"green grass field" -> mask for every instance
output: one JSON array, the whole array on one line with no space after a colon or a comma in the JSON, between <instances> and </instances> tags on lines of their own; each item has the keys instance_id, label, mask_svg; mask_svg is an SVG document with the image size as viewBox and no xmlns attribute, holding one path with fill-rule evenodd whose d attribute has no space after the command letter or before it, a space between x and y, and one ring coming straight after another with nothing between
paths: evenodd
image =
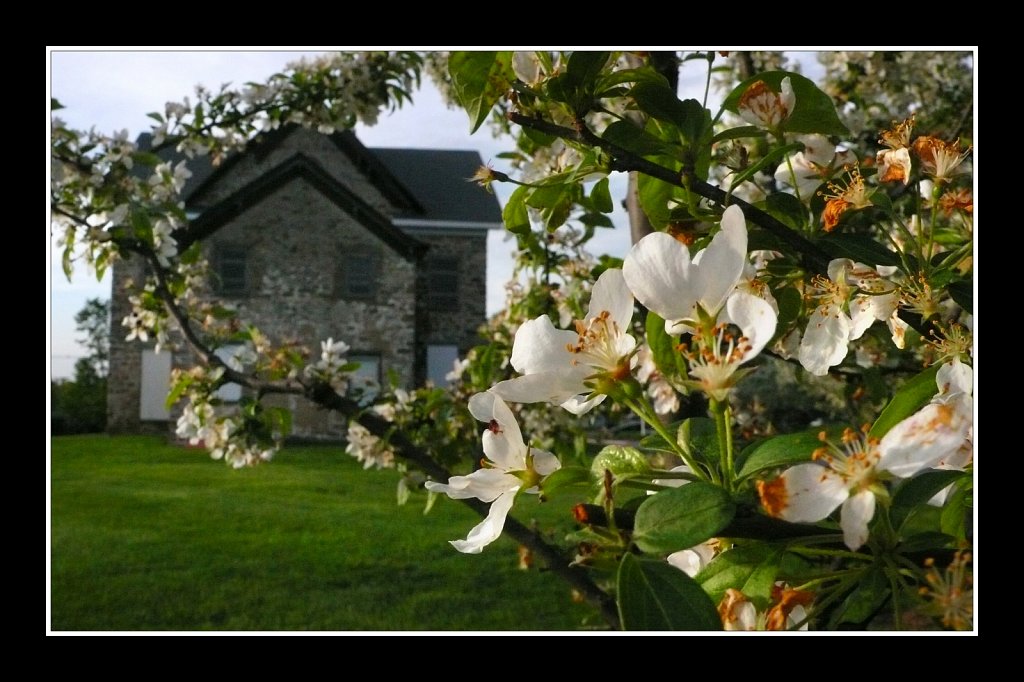
<instances>
[{"instance_id":1,"label":"green grass field","mask_svg":"<svg viewBox=\"0 0 1024 682\"><path fill-rule=\"evenodd\" d=\"M422 495L401 508L395 505L395 471L365 471L338 447L287 447L268 465L239 471L210 460L206 452L169 445L157 437L76 436L53 438L51 465L51 629L56 631L107 630L311 630L353 631L508 630L575 630L597 621L588 606L571 603L569 588L551 573L518 570L516 543L504 537L477 556L460 555L446 541L464 536L479 518L458 503L440 498L430 515L422 515ZM536 511L550 519L557 512L530 499L517 507L517 517L526 521Z\"/></svg>"}]
</instances>

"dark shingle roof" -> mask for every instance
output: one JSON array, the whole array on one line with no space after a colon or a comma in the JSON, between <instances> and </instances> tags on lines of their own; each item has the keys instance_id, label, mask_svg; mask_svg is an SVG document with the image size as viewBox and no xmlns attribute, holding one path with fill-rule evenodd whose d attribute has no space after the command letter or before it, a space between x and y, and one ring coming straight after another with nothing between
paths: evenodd
<instances>
[{"instance_id":1,"label":"dark shingle roof","mask_svg":"<svg viewBox=\"0 0 1024 682\"><path fill-rule=\"evenodd\" d=\"M483 163L478 152L462 150L407 149L391 148L372 148L368 150L381 161L398 181L408 188L424 208L424 214L406 214L398 217L434 221L450 221L501 225L501 210L495 196L472 182L467 181Z\"/></svg>"},{"instance_id":2,"label":"dark shingle roof","mask_svg":"<svg viewBox=\"0 0 1024 682\"><path fill-rule=\"evenodd\" d=\"M370 165L356 163L365 173L370 169L383 167L384 175L390 174L397 185L413 197L419 207L405 206L396 217L400 219L428 221L434 223L467 223L477 227L488 226L501 227L501 210L495 196L466 179L471 177L483 162L477 151L362 147L351 133L335 133L336 143L349 155L370 154ZM216 172L208 157L197 157L188 161L187 166L192 173L183 190L183 197L187 200ZM186 157L171 148L164 148L157 153L163 160L176 163ZM147 151L151 148L152 136L143 132L136 141L140 150ZM385 188L390 184L390 178L381 178L379 173L373 171L371 180ZM387 192L395 200L395 191Z\"/></svg>"}]
</instances>

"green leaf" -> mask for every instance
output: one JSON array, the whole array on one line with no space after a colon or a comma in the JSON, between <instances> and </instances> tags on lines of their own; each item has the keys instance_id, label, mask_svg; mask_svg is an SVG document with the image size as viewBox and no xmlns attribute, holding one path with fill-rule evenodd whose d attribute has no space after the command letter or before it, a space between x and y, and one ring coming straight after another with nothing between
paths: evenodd
<instances>
[{"instance_id":1,"label":"green leaf","mask_svg":"<svg viewBox=\"0 0 1024 682\"><path fill-rule=\"evenodd\" d=\"M951 283L948 285L947 289L952 299L966 311L973 315L973 286L971 281L964 280Z\"/></svg>"},{"instance_id":2,"label":"green leaf","mask_svg":"<svg viewBox=\"0 0 1024 682\"><path fill-rule=\"evenodd\" d=\"M890 197L883 191L875 191L871 196L871 203L875 206L883 210L889 214L893 214L893 205Z\"/></svg>"},{"instance_id":3,"label":"green leaf","mask_svg":"<svg viewBox=\"0 0 1024 682\"><path fill-rule=\"evenodd\" d=\"M507 230L515 234L527 234L532 230L526 205L526 198L531 188L520 185L511 195L502 213L502 218Z\"/></svg>"},{"instance_id":4,"label":"green leaf","mask_svg":"<svg viewBox=\"0 0 1024 682\"><path fill-rule=\"evenodd\" d=\"M684 573L663 561L638 557L628 553L622 558L617 577L617 599L621 623L624 630L641 631L712 631L721 629L721 623L715 605L701 587Z\"/></svg>"},{"instance_id":5,"label":"green leaf","mask_svg":"<svg viewBox=\"0 0 1024 682\"><path fill-rule=\"evenodd\" d=\"M688 455L706 462L715 462L718 458L718 436L714 420L704 417L686 418L680 426L677 432L677 442L681 449Z\"/></svg>"},{"instance_id":6,"label":"green leaf","mask_svg":"<svg viewBox=\"0 0 1024 682\"><path fill-rule=\"evenodd\" d=\"M779 311L776 334L776 338L780 338L785 334L789 332L789 326L799 317L803 304L803 298L801 292L794 287L790 286L786 286L773 292Z\"/></svg>"},{"instance_id":7,"label":"green leaf","mask_svg":"<svg viewBox=\"0 0 1024 682\"><path fill-rule=\"evenodd\" d=\"M582 223L589 226L600 227L613 228L615 227L614 223L607 215L600 213L586 213L576 218Z\"/></svg>"},{"instance_id":8,"label":"green leaf","mask_svg":"<svg viewBox=\"0 0 1024 682\"><path fill-rule=\"evenodd\" d=\"M739 84L730 94L722 105L724 109L737 113L739 100L750 86L760 79L776 92L781 91L781 82L786 76L790 78L795 97L794 110L783 125L785 131L797 133L818 133L826 135L846 136L850 134L839 118L832 99L817 87L813 81L799 74L782 71L771 71L756 75Z\"/></svg>"},{"instance_id":9,"label":"green leaf","mask_svg":"<svg viewBox=\"0 0 1024 682\"><path fill-rule=\"evenodd\" d=\"M940 365L936 364L926 369L903 384L876 420L870 431L870 435L877 438L882 438L891 428L904 419L912 415L931 400L938 391L936 383L936 375Z\"/></svg>"},{"instance_id":10,"label":"green leaf","mask_svg":"<svg viewBox=\"0 0 1024 682\"><path fill-rule=\"evenodd\" d=\"M790 152L799 151L804 149L803 143L796 142L773 149L756 163L749 166L732 178L730 186L730 191L741 184L762 169L770 165L774 166L776 160L780 159Z\"/></svg>"},{"instance_id":11,"label":"green leaf","mask_svg":"<svg viewBox=\"0 0 1024 682\"><path fill-rule=\"evenodd\" d=\"M701 143L711 128L711 115L696 99L686 99L681 102L682 119L676 123L684 137L690 144L697 145Z\"/></svg>"},{"instance_id":12,"label":"green leaf","mask_svg":"<svg viewBox=\"0 0 1024 682\"><path fill-rule=\"evenodd\" d=\"M665 153L668 148L668 144L629 121L615 121L605 129L601 137L605 140L634 153L643 156L661 154Z\"/></svg>"},{"instance_id":13,"label":"green leaf","mask_svg":"<svg viewBox=\"0 0 1024 682\"><path fill-rule=\"evenodd\" d=\"M660 230L665 228L671 218L668 202L672 198L675 188L667 183L644 174L640 174L638 180L638 196L641 207L655 229Z\"/></svg>"},{"instance_id":14,"label":"green leaf","mask_svg":"<svg viewBox=\"0 0 1024 682\"><path fill-rule=\"evenodd\" d=\"M574 78L577 83L589 89L593 81L597 78L604 66L608 63L610 52L590 51L574 51L569 57L566 69L568 74Z\"/></svg>"},{"instance_id":15,"label":"green leaf","mask_svg":"<svg viewBox=\"0 0 1024 682\"><path fill-rule=\"evenodd\" d=\"M685 123L690 111L679 99L667 83L663 84L649 81L645 81L636 84L630 94L641 111L656 119L668 122L682 128Z\"/></svg>"},{"instance_id":16,"label":"green leaf","mask_svg":"<svg viewBox=\"0 0 1024 682\"><path fill-rule=\"evenodd\" d=\"M677 339L665 332L665 320L653 312L648 312L645 324L647 340L656 366L663 376L669 381L686 377L687 369L682 354L676 349Z\"/></svg>"},{"instance_id":17,"label":"green leaf","mask_svg":"<svg viewBox=\"0 0 1024 682\"><path fill-rule=\"evenodd\" d=\"M692 482L686 485L661 491L645 500L638 509L635 520L633 540L641 550L649 553L664 554L692 547L711 538L728 525L735 513L735 506L726 491L719 486L702 482Z\"/></svg>"},{"instance_id":18,"label":"green leaf","mask_svg":"<svg viewBox=\"0 0 1024 682\"><path fill-rule=\"evenodd\" d=\"M782 549L769 545L757 543L733 548L714 558L695 578L716 604L724 597L727 589L737 589L753 601L761 610L767 606L783 554Z\"/></svg>"},{"instance_id":19,"label":"green leaf","mask_svg":"<svg viewBox=\"0 0 1024 682\"><path fill-rule=\"evenodd\" d=\"M476 51L466 52L456 51L449 54L449 72L456 97L469 116L471 124L471 133L476 131L488 116L491 110L507 90L511 82L511 52L496 52Z\"/></svg>"},{"instance_id":20,"label":"green leaf","mask_svg":"<svg viewBox=\"0 0 1024 682\"><path fill-rule=\"evenodd\" d=\"M591 464L591 474L594 478L602 479L606 469L616 476L644 473L651 469L646 458L640 451L633 447L617 445L608 445L601 450Z\"/></svg>"},{"instance_id":21,"label":"green leaf","mask_svg":"<svg viewBox=\"0 0 1024 682\"><path fill-rule=\"evenodd\" d=\"M942 470L933 470L924 472L903 482L896 490L892 499L892 522L895 527L899 528L909 513L914 507L925 504L936 494L961 478L970 475L960 471Z\"/></svg>"},{"instance_id":22,"label":"green leaf","mask_svg":"<svg viewBox=\"0 0 1024 682\"><path fill-rule=\"evenodd\" d=\"M876 564L866 570L856 587L837 609L831 620L831 627L844 623L862 623L872 616L884 603L890 592L888 581L881 567Z\"/></svg>"},{"instance_id":23,"label":"green leaf","mask_svg":"<svg viewBox=\"0 0 1024 682\"><path fill-rule=\"evenodd\" d=\"M155 154L148 152L140 151L132 152L132 159L136 163L150 167L155 167L161 163L161 159Z\"/></svg>"},{"instance_id":24,"label":"green leaf","mask_svg":"<svg viewBox=\"0 0 1024 682\"><path fill-rule=\"evenodd\" d=\"M822 445L818 435L821 429L776 436L747 447L740 455L742 466L737 477L741 480L761 471L787 465L811 461L813 452Z\"/></svg>"},{"instance_id":25,"label":"green leaf","mask_svg":"<svg viewBox=\"0 0 1024 682\"><path fill-rule=\"evenodd\" d=\"M65 108L56 98L51 98L50 104L51 108L51 111L56 111Z\"/></svg>"},{"instance_id":26,"label":"green leaf","mask_svg":"<svg viewBox=\"0 0 1024 682\"><path fill-rule=\"evenodd\" d=\"M762 129L755 126L739 126L719 132L712 138L712 142L715 143L731 139L736 139L740 138L765 136L767 133Z\"/></svg>"},{"instance_id":27,"label":"green leaf","mask_svg":"<svg viewBox=\"0 0 1024 682\"><path fill-rule=\"evenodd\" d=\"M555 471L543 479L539 487L543 494L548 495L563 488L580 484L591 485L593 481L590 471L582 467L566 466Z\"/></svg>"},{"instance_id":28,"label":"green leaf","mask_svg":"<svg viewBox=\"0 0 1024 682\"><path fill-rule=\"evenodd\" d=\"M606 177L596 183L591 192L590 198L595 208L602 213L611 213L614 209L609 189L609 179Z\"/></svg>"},{"instance_id":29,"label":"green leaf","mask_svg":"<svg viewBox=\"0 0 1024 682\"><path fill-rule=\"evenodd\" d=\"M808 211L802 202L793 195L779 192L769 195L766 199L766 208L767 212L794 230L802 230L808 222Z\"/></svg>"},{"instance_id":30,"label":"green leaf","mask_svg":"<svg viewBox=\"0 0 1024 682\"><path fill-rule=\"evenodd\" d=\"M526 204L540 210L541 216L548 231L552 231L565 223L569 216L573 203L573 197L580 190L574 182L569 184L547 185L534 189L527 199Z\"/></svg>"},{"instance_id":31,"label":"green leaf","mask_svg":"<svg viewBox=\"0 0 1024 682\"><path fill-rule=\"evenodd\" d=\"M888 248L866 235L846 233L834 233L819 240L817 244L833 258L848 258L872 266L899 266L900 262L898 255Z\"/></svg>"},{"instance_id":32,"label":"green leaf","mask_svg":"<svg viewBox=\"0 0 1024 682\"><path fill-rule=\"evenodd\" d=\"M151 112L146 114L146 116L160 123L164 123L164 116L157 112Z\"/></svg>"},{"instance_id":33,"label":"green leaf","mask_svg":"<svg viewBox=\"0 0 1024 682\"><path fill-rule=\"evenodd\" d=\"M958 487L949 498L941 511L940 526L942 532L947 534L962 542L966 542L967 519L972 507L972 481L968 480L966 485Z\"/></svg>"}]
</instances>

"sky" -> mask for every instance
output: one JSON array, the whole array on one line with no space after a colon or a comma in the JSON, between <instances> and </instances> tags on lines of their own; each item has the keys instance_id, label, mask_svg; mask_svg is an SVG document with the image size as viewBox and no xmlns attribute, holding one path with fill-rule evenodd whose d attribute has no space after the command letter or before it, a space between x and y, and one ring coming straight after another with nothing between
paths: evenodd
<instances>
[{"instance_id":1,"label":"sky","mask_svg":"<svg viewBox=\"0 0 1024 682\"><path fill-rule=\"evenodd\" d=\"M181 101L199 82L212 88L227 82L261 81L300 56L318 54L314 52L276 51L106 51L55 50L50 53L49 70L50 94L65 106L58 114L71 128L86 129L95 126L98 131L106 133L127 129L133 139L153 123L145 113L164 110L165 101ZM358 126L355 133L369 147L473 149L498 170L510 170L498 154L512 148L511 140L494 139L486 125L471 136L468 118L461 109L448 109L428 77L413 98L413 102L392 114L383 114L375 127ZM75 360L85 353L76 338L73 317L89 297L110 298L110 276L99 282L83 270L75 272L70 283L64 275L51 241L49 254L50 306L50 372L52 378L71 377ZM513 244L500 229L489 233L488 248L487 310L489 316L503 307L504 286L511 276ZM613 174L611 187L617 210L612 216L617 228L600 230L590 245L591 253L624 256L629 247L628 223L619 203L625 192L625 175ZM680 97L702 98L705 73L695 66L681 70ZM503 202L511 192L511 188L496 185L498 199Z\"/></svg>"}]
</instances>

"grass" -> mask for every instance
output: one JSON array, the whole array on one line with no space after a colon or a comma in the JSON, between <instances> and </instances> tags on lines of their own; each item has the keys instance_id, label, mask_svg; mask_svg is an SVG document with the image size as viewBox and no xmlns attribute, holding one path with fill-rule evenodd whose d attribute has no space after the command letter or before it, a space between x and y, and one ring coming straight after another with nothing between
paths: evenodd
<instances>
[{"instance_id":1,"label":"grass","mask_svg":"<svg viewBox=\"0 0 1024 682\"><path fill-rule=\"evenodd\" d=\"M589 607L571 602L568 586L547 572L518 570L516 543L504 537L477 556L459 555L446 541L464 536L480 519L461 505L441 498L429 515L422 515L422 495L401 508L395 505L395 471L365 471L337 447L287 447L270 465L237 471L211 459L202 451L173 446L151 437L68 436L52 439L51 478L51 628L56 631L223 630L437 631L572 630L596 621ZM540 512L553 519L554 509L524 503L525 513Z\"/></svg>"}]
</instances>

